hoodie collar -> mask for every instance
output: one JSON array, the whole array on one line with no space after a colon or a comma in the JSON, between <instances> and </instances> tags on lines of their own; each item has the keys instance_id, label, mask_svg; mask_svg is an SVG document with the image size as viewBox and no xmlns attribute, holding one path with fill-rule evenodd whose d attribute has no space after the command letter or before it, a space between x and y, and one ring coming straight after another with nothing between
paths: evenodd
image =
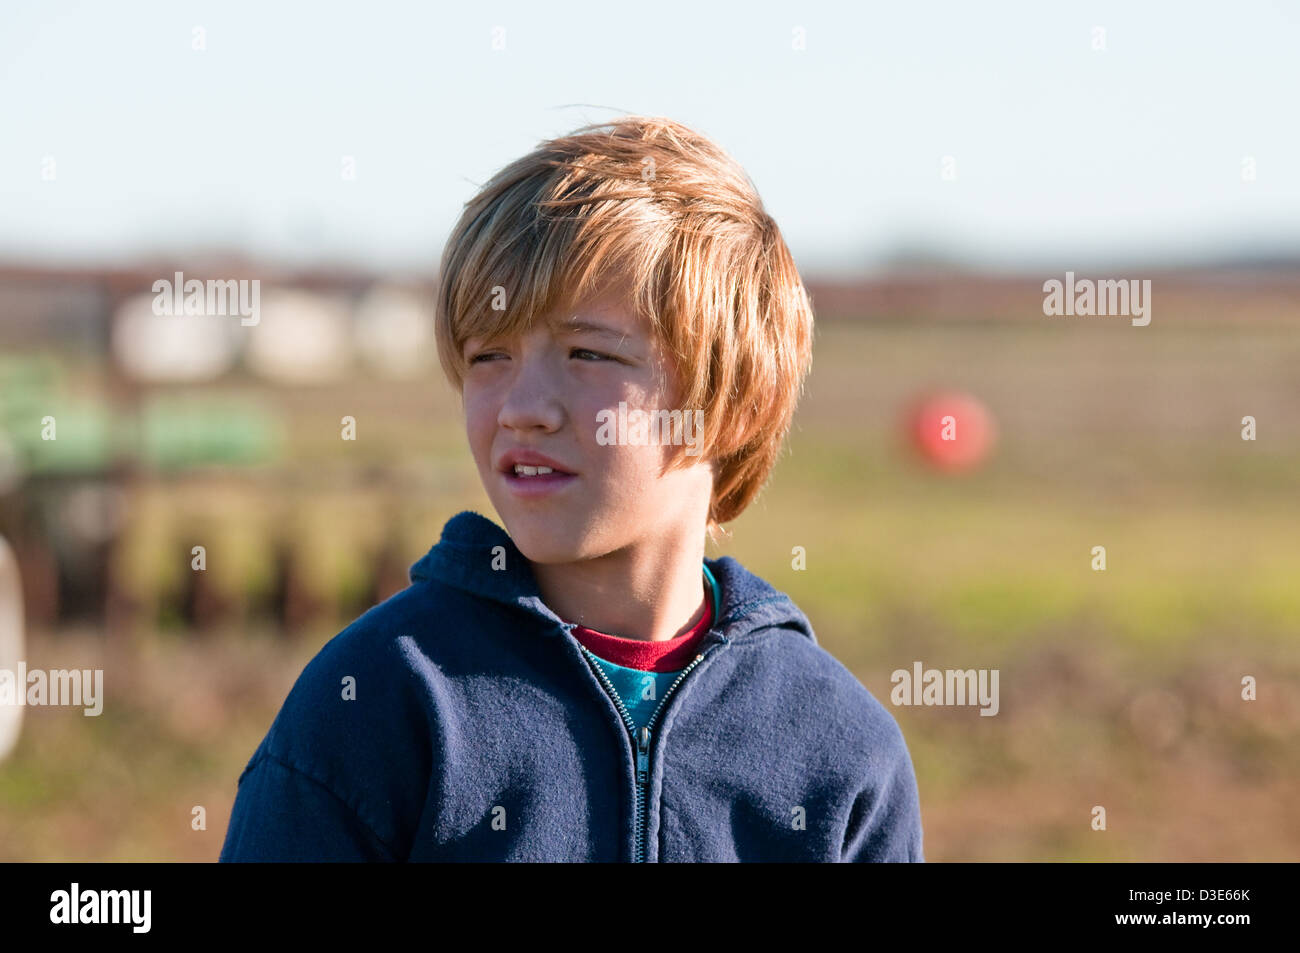
<instances>
[{"instance_id":1,"label":"hoodie collar","mask_svg":"<svg viewBox=\"0 0 1300 953\"><path fill-rule=\"evenodd\" d=\"M567 624L543 602L532 567L503 528L475 511L462 511L447 522L437 543L410 568L409 577L413 584L427 580L436 580L493 601L521 609L548 622L547 631L558 632ZM719 631L728 639L735 639L764 628L788 627L816 642L810 622L787 595L750 572L731 556L703 560L718 581L722 597L721 610L710 631Z\"/></svg>"}]
</instances>

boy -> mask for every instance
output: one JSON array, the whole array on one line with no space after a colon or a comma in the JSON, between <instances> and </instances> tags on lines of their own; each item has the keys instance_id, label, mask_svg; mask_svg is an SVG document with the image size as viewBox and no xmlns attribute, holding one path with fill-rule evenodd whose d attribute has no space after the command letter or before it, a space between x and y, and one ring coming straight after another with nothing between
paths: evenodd
<instances>
[{"instance_id":1,"label":"boy","mask_svg":"<svg viewBox=\"0 0 1300 953\"><path fill-rule=\"evenodd\" d=\"M705 538L739 515L765 483L787 431L811 359L812 311L792 257L742 169L709 140L669 120L626 117L553 140L499 172L467 206L443 254L436 321L440 361L463 400L468 441L486 491L506 529L471 511L452 517L433 548L411 568L411 585L350 624L308 664L241 778L221 860L922 861L922 834L914 769L894 717L817 642L807 618L787 597L728 557L704 559Z\"/></svg>"}]
</instances>

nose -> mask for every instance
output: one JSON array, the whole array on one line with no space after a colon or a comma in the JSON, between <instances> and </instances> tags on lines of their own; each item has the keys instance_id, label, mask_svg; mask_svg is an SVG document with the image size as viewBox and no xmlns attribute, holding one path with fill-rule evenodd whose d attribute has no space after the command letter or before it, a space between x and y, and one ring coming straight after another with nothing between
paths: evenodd
<instances>
[{"instance_id":1,"label":"nose","mask_svg":"<svg viewBox=\"0 0 1300 953\"><path fill-rule=\"evenodd\" d=\"M512 360L512 372L498 416L498 426L516 430L540 430L552 433L563 424L565 413L557 374L549 349L523 347Z\"/></svg>"}]
</instances>

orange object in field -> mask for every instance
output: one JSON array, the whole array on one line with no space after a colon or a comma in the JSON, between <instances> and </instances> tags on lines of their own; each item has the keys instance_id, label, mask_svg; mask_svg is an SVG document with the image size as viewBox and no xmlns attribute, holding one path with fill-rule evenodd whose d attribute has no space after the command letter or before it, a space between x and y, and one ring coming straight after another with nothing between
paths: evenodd
<instances>
[{"instance_id":1,"label":"orange object in field","mask_svg":"<svg viewBox=\"0 0 1300 953\"><path fill-rule=\"evenodd\" d=\"M908 412L906 426L911 443L926 462L939 469L949 471L963 471L975 468L987 458L996 439L996 428L992 415L980 401L969 395L958 392L943 391L926 395L915 402Z\"/></svg>"}]
</instances>

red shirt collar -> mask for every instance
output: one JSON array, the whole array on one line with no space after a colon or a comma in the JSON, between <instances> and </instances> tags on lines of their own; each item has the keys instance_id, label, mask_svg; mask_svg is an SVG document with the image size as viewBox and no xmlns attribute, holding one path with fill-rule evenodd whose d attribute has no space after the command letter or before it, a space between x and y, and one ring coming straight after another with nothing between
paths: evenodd
<instances>
[{"instance_id":1,"label":"red shirt collar","mask_svg":"<svg viewBox=\"0 0 1300 953\"><path fill-rule=\"evenodd\" d=\"M713 621L713 594L706 579L707 596L705 612L698 622L688 631L669 640L649 641L610 635L579 625L573 629L573 636L597 657L624 667L653 672L670 672L682 669L694 658L696 645L707 632Z\"/></svg>"}]
</instances>

